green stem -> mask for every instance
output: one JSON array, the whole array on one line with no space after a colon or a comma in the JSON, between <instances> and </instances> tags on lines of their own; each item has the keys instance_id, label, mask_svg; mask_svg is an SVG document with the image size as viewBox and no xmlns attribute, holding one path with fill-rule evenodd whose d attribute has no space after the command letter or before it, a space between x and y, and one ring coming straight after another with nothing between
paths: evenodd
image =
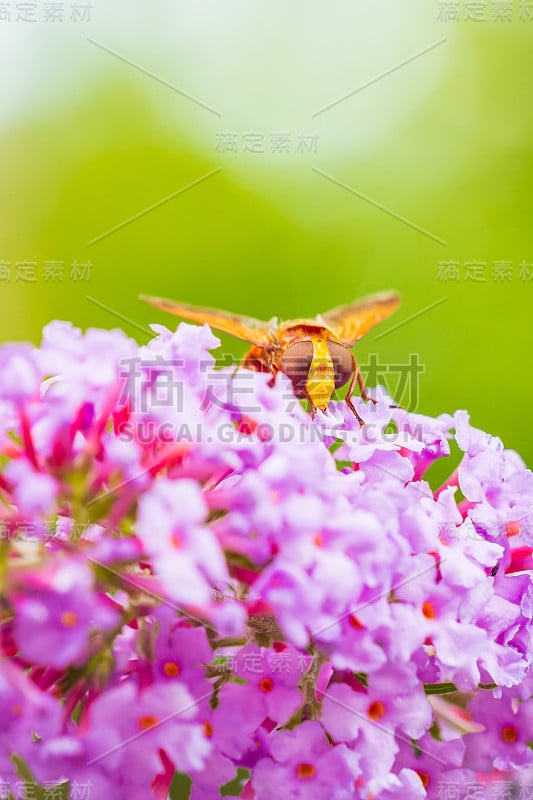
<instances>
[{"instance_id":1,"label":"green stem","mask_svg":"<svg viewBox=\"0 0 533 800\"><path fill-rule=\"evenodd\" d=\"M424 684L424 690L427 695L439 694L446 694L460 691L454 683L450 682L444 683L434 683ZM491 683L489 684L479 684L478 689L488 690L496 688L496 683Z\"/></svg>"}]
</instances>

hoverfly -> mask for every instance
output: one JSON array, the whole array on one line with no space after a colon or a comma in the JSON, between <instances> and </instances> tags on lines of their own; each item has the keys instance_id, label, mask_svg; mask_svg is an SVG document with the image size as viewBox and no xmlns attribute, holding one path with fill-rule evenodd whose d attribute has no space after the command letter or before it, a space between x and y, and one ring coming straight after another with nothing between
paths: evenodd
<instances>
[{"instance_id":1,"label":"hoverfly","mask_svg":"<svg viewBox=\"0 0 533 800\"><path fill-rule=\"evenodd\" d=\"M318 408L325 412L334 390L349 384L345 401L360 423L364 424L351 399L357 381L362 399L368 400L362 377L354 357L349 348L377 324L395 311L401 302L399 296L393 292L381 292L333 309L310 319L295 319L279 324L276 317L265 322L251 317L203 307L185 304L162 298L141 295L141 299L160 309L193 322L206 323L213 328L246 341L252 345L243 360L243 367L263 372L271 372L273 384L280 370L291 380L296 398L308 398L313 416Z\"/></svg>"}]
</instances>

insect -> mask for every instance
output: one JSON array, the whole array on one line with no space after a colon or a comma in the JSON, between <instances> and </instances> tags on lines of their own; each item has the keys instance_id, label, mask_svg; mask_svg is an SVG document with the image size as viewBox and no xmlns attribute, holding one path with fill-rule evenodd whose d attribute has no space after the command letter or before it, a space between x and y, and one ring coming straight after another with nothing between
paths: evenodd
<instances>
[{"instance_id":1,"label":"insect","mask_svg":"<svg viewBox=\"0 0 533 800\"><path fill-rule=\"evenodd\" d=\"M141 295L141 299L160 309L193 322L206 323L213 328L246 341L252 345L242 361L244 367L263 372L271 372L273 384L280 370L291 380L296 398L308 398L313 416L318 408L325 412L334 391L349 383L345 401L360 423L364 424L351 399L357 381L363 400L369 400L358 366L350 348L372 328L395 311L401 301L395 292L383 292L368 296L318 315L313 319L295 319L279 324L276 317L267 321L219 310L185 304L162 298Z\"/></svg>"}]
</instances>

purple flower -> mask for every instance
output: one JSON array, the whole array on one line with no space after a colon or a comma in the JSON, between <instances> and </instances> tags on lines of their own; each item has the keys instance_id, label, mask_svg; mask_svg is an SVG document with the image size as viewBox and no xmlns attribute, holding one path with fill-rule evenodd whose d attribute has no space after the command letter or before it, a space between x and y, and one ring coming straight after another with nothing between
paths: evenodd
<instances>
[{"instance_id":1,"label":"purple flower","mask_svg":"<svg viewBox=\"0 0 533 800\"><path fill-rule=\"evenodd\" d=\"M209 741L204 737L201 725L195 723L196 706L192 698L182 686L172 685L150 687L139 693L130 681L110 689L90 705L84 729L72 730L70 735L51 738L43 744L38 765L39 780L52 781L69 780L110 791L117 797L129 797L141 800L150 796L150 785L162 768L162 753L181 771L197 770L202 767L210 750Z\"/></svg>"},{"instance_id":2,"label":"purple flower","mask_svg":"<svg viewBox=\"0 0 533 800\"><path fill-rule=\"evenodd\" d=\"M533 751L530 745L533 728L533 703L529 700L517 703L505 696L498 699L489 696L484 698L476 697L468 706L474 720L485 727L483 734L470 734L465 737L465 749L464 764L477 773L490 773L493 769L506 770L513 768L522 768L533 764Z\"/></svg>"},{"instance_id":3,"label":"purple flower","mask_svg":"<svg viewBox=\"0 0 533 800\"><path fill-rule=\"evenodd\" d=\"M157 680L164 682L178 682L184 684L194 696L204 695L210 691L211 685L205 677L206 668L213 660L213 652L209 644L206 632L203 627L192 627L190 622L178 619L175 611L167 606L161 606L154 613L154 672Z\"/></svg>"},{"instance_id":4,"label":"purple flower","mask_svg":"<svg viewBox=\"0 0 533 800\"><path fill-rule=\"evenodd\" d=\"M18 779L10 754L20 755L40 782L90 784L98 796L166 800L175 770L191 776L193 800L210 800L243 769L242 800L278 798L439 798L439 786L451 783L463 797L474 780L490 781L496 771L531 766L533 668L533 474L499 440L473 428L465 411L433 418L396 408L383 390L375 390L376 404L355 400L364 428L342 402L311 418L294 396L289 379L229 367L217 370L210 350L219 344L208 328L181 324L175 332L157 326L155 339L141 349L120 331L82 331L65 322L46 327L41 348L13 345L0 349L0 574L3 602L0 624L0 771L11 787ZM454 437L462 458L441 486L433 486L430 465L447 460Z\"/></svg>"},{"instance_id":5,"label":"purple flower","mask_svg":"<svg viewBox=\"0 0 533 800\"><path fill-rule=\"evenodd\" d=\"M420 777L416 772L403 768L398 775L390 773L385 777L376 778L369 782L367 786L368 796L373 797L378 797L383 800L422 800L427 796L424 785L420 782Z\"/></svg>"},{"instance_id":6,"label":"purple flower","mask_svg":"<svg viewBox=\"0 0 533 800\"><path fill-rule=\"evenodd\" d=\"M406 770L413 772L419 777L420 785L427 793L428 797L437 799L439 795L439 784L447 781L461 785L474 780L476 774L471 770L460 770L464 762L465 744L463 737L456 738L450 741L442 741L435 739L431 734L426 734L414 743L403 738L398 741L398 751L396 758L400 769L399 775Z\"/></svg>"},{"instance_id":7,"label":"purple flower","mask_svg":"<svg viewBox=\"0 0 533 800\"><path fill-rule=\"evenodd\" d=\"M61 708L59 702L48 693L39 689L17 664L3 658L0 661L0 716L2 720L0 731L0 773L3 779L10 782L13 788L18 780L11 757L15 754L33 764L38 760L43 740L59 734L61 723Z\"/></svg>"},{"instance_id":8,"label":"purple flower","mask_svg":"<svg viewBox=\"0 0 533 800\"><path fill-rule=\"evenodd\" d=\"M141 499L137 526L138 534L147 551L154 559L157 571L170 596L178 602L194 604L206 603L212 595L212 583L224 580L227 576L223 555L217 540L208 527L201 524L205 519L207 511L199 486L191 481L183 480L176 484L171 481L159 480Z\"/></svg>"},{"instance_id":9,"label":"purple flower","mask_svg":"<svg viewBox=\"0 0 533 800\"><path fill-rule=\"evenodd\" d=\"M118 618L116 612L101 600L93 587L93 576L87 565L71 559L47 567L43 565L39 570L29 570L15 580L13 599L15 610L15 636L21 657L30 663L60 667L78 663L89 655L89 634L92 629L104 631L116 623Z\"/></svg>"},{"instance_id":10,"label":"purple flower","mask_svg":"<svg viewBox=\"0 0 533 800\"><path fill-rule=\"evenodd\" d=\"M322 720L325 728L335 741L349 743L361 754L363 771L368 776L375 776L390 771L398 748L395 738L395 732L414 739L421 737L432 723L432 710L418 682L414 668L403 667L399 669L388 663L372 674L367 691L355 690L344 683L332 684L325 694ZM380 753L379 763L372 755L377 749Z\"/></svg>"},{"instance_id":11,"label":"purple flower","mask_svg":"<svg viewBox=\"0 0 533 800\"><path fill-rule=\"evenodd\" d=\"M321 800L325 797L332 796L341 800L353 798L357 778L359 774L358 755L343 745L334 746L330 745L321 726L316 722L305 722L292 731L276 731L271 734L270 748L271 758L259 761L253 771L252 780L258 800L272 800L284 796L309 800Z\"/></svg>"},{"instance_id":12,"label":"purple flower","mask_svg":"<svg viewBox=\"0 0 533 800\"><path fill-rule=\"evenodd\" d=\"M2 400L18 406L39 396L40 385L43 373L39 366L37 350L28 344L6 344L0 350L0 383Z\"/></svg>"},{"instance_id":13,"label":"purple flower","mask_svg":"<svg viewBox=\"0 0 533 800\"><path fill-rule=\"evenodd\" d=\"M253 645L248 645L239 650L234 674L246 682L248 695L254 695L261 698L264 718L268 718L279 725L286 723L302 704L303 698L298 686L304 672L305 662L298 650L278 641L270 652Z\"/></svg>"},{"instance_id":14,"label":"purple flower","mask_svg":"<svg viewBox=\"0 0 533 800\"><path fill-rule=\"evenodd\" d=\"M51 476L45 473L37 472L32 465L25 460L19 459L9 463L5 471L5 476L12 488L13 494L19 511L30 516L36 514L45 515L52 512L56 504L59 487L57 481Z\"/></svg>"}]
</instances>

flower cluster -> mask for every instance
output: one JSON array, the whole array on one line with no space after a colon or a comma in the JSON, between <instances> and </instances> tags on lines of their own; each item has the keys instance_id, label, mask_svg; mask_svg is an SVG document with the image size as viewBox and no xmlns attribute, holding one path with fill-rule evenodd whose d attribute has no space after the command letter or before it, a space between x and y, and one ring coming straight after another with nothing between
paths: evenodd
<instances>
[{"instance_id":1,"label":"flower cluster","mask_svg":"<svg viewBox=\"0 0 533 800\"><path fill-rule=\"evenodd\" d=\"M453 787L459 799L533 763L533 636L533 474L498 440L472 427L465 412L431 418L401 410L378 388L371 403L355 400L364 427L341 401L313 419L293 397L290 384L281 374L272 387L269 375L240 370L238 386L233 367L215 370L211 350L219 344L208 328L180 324L175 333L155 325L156 338L142 348L119 331L80 330L56 321L45 329L41 348L9 344L0 349L0 797L14 797L25 781L51 787L68 784L71 796L142 800L186 797L189 780L192 800L211 800L221 794L253 800L348 798L399 800L445 797L443 787ZM445 483L434 487L434 477L450 461Z\"/></svg>"}]
</instances>

